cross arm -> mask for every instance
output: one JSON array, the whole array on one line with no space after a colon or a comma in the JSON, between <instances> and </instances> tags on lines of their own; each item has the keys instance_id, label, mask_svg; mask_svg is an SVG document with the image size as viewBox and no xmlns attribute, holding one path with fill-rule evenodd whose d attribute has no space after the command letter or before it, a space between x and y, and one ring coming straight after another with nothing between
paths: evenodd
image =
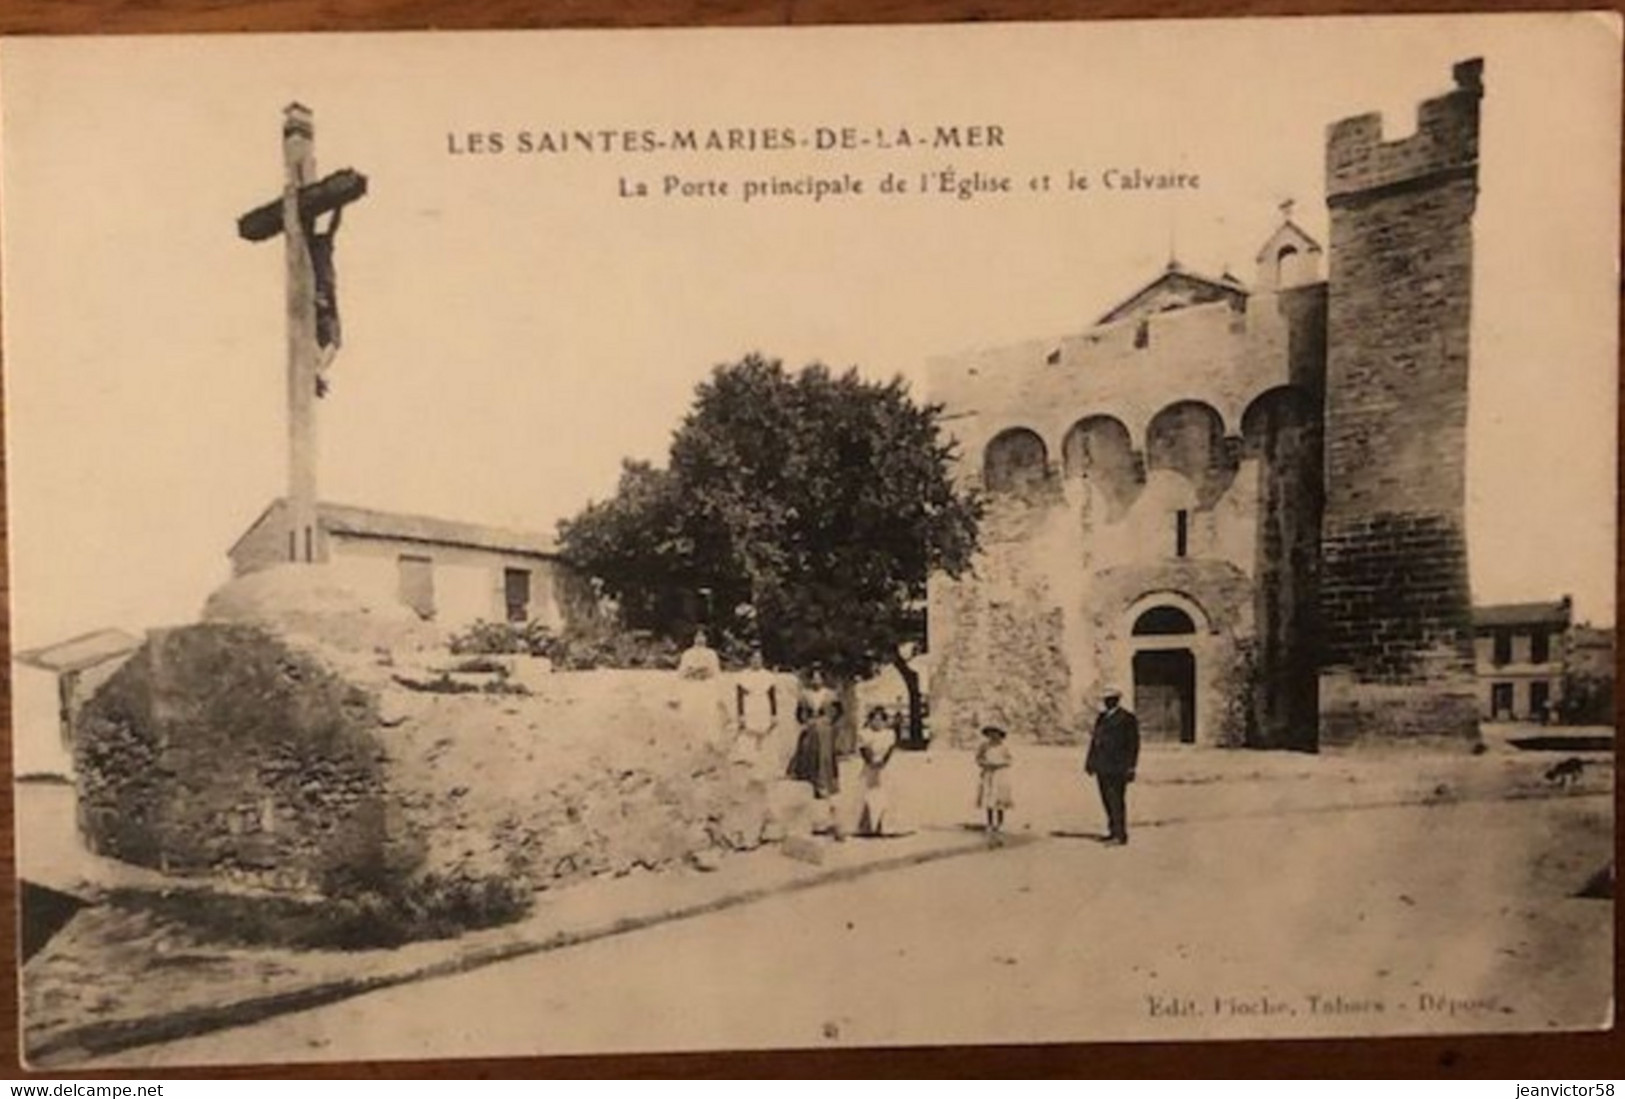
<instances>
[{"instance_id":1,"label":"cross arm","mask_svg":"<svg viewBox=\"0 0 1625 1099\"><path fill-rule=\"evenodd\" d=\"M338 210L364 196L367 190L367 177L347 167L333 173L316 182L301 187L298 193L298 205L301 218L308 221L328 212ZM275 236L283 231L283 202L279 199L253 209L238 219L239 236L256 243Z\"/></svg>"}]
</instances>

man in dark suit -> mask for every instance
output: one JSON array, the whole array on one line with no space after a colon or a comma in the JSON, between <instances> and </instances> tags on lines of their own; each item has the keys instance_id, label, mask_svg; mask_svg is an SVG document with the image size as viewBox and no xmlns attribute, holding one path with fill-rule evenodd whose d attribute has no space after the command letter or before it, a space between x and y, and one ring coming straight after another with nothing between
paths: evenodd
<instances>
[{"instance_id":1,"label":"man in dark suit","mask_svg":"<svg viewBox=\"0 0 1625 1099\"><path fill-rule=\"evenodd\" d=\"M1109 686L1102 694L1104 708L1095 723L1085 762L1085 773L1096 777L1108 822L1107 844L1120 847L1128 842L1126 826L1126 787L1134 778L1138 760L1140 741L1138 722L1136 716L1120 706L1121 690Z\"/></svg>"}]
</instances>

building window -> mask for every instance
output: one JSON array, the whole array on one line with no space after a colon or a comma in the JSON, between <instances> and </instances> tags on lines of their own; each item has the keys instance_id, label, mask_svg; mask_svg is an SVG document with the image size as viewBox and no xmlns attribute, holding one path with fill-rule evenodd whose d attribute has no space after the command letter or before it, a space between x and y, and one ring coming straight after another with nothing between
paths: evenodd
<instances>
[{"instance_id":1,"label":"building window","mask_svg":"<svg viewBox=\"0 0 1625 1099\"><path fill-rule=\"evenodd\" d=\"M1530 639L1530 659L1533 664L1547 663L1550 659L1550 635L1545 629L1536 629L1531 632Z\"/></svg>"},{"instance_id":2,"label":"building window","mask_svg":"<svg viewBox=\"0 0 1625 1099\"><path fill-rule=\"evenodd\" d=\"M399 576L399 597L401 602L412 609L422 618L429 619L435 615L435 597L432 559L424 556L402 555L398 558Z\"/></svg>"},{"instance_id":3,"label":"building window","mask_svg":"<svg viewBox=\"0 0 1625 1099\"><path fill-rule=\"evenodd\" d=\"M527 621L530 616L531 586L531 574L528 569L506 568L504 572L504 590L506 617L510 623L521 623Z\"/></svg>"},{"instance_id":4,"label":"building window","mask_svg":"<svg viewBox=\"0 0 1625 1099\"><path fill-rule=\"evenodd\" d=\"M1495 629L1493 636L1493 653L1492 660L1495 665L1501 666L1511 663L1512 655L1512 635L1510 629Z\"/></svg>"},{"instance_id":5,"label":"building window","mask_svg":"<svg viewBox=\"0 0 1625 1099\"><path fill-rule=\"evenodd\" d=\"M1189 527L1189 514L1187 510L1182 509L1175 512L1175 557L1184 558L1188 555Z\"/></svg>"},{"instance_id":6,"label":"building window","mask_svg":"<svg viewBox=\"0 0 1625 1099\"><path fill-rule=\"evenodd\" d=\"M1493 683L1491 689L1491 719L1511 717L1513 712L1513 684L1509 682Z\"/></svg>"},{"instance_id":7,"label":"building window","mask_svg":"<svg viewBox=\"0 0 1625 1099\"><path fill-rule=\"evenodd\" d=\"M1550 719L1550 684L1542 680L1530 681L1529 689L1530 693L1530 718L1544 723Z\"/></svg>"},{"instance_id":8,"label":"building window","mask_svg":"<svg viewBox=\"0 0 1625 1099\"><path fill-rule=\"evenodd\" d=\"M1133 346L1138 349L1148 348L1150 342L1149 321L1142 318L1136 326Z\"/></svg>"}]
</instances>

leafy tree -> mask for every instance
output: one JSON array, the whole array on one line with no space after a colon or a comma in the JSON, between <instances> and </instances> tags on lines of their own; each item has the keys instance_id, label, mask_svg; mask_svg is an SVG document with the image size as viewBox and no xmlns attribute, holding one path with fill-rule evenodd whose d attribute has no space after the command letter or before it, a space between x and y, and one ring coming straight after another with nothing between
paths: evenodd
<instances>
[{"instance_id":1,"label":"leafy tree","mask_svg":"<svg viewBox=\"0 0 1625 1099\"><path fill-rule=\"evenodd\" d=\"M1614 678L1612 674L1588 668L1571 670L1565 675L1561 711L1562 720L1567 724L1612 725L1615 719Z\"/></svg>"},{"instance_id":2,"label":"leafy tree","mask_svg":"<svg viewBox=\"0 0 1625 1099\"><path fill-rule=\"evenodd\" d=\"M923 642L926 580L933 571L962 575L976 550L982 503L953 485L948 472L956 451L940 434L940 406L915 404L901 378L881 384L815 365L791 374L778 362L754 355L713 371L675 434L668 469L627 462L617 494L560 525L564 551L620 601L630 620L678 635L700 618L732 634L749 633L772 663L800 667L818 663L840 678L865 677L887 664L897 667L910 693L911 734L920 736L919 685L902 648ZM696 592L706 592L707 610L696 610Z\"/></svg>"},{"instance_id":3,"label":"leafy tree","mask_svg":"<svg viewBox=\"0 0 1625 1099\"><path fill-rule=\"evenodd\" d=\"M1564 642L1564 678L1560 708L1562 720L1569 724L1615 724L1615 649L1613 629L1594 627L1587 623L1578 623L1569 630Z\"/></svg>"},{"instance_id":4,"label":"leafy tree","mask_svg":"<svg viewBox=\"0 0 1625 1099\"><path fill-rule=\"evenodd\" d=\"M687 523L674 476L645 462L626 460L623 465L616 494L606 501L590 503L577 517L560 524L561 540L568 556L602 584L603 590L618 600L625 625L636 627L658 627L675 636L677 624L689 609L692 594L706 584L692 524Z\"/></svg>"}]
</instances>

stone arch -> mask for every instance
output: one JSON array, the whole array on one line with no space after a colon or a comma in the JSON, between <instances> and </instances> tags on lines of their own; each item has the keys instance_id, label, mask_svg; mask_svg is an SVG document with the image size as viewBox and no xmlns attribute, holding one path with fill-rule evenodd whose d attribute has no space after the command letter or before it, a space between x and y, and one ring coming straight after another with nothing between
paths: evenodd
<instances>
[{"instance_id":1,"label":"stone arch","mask_svg":"<svg viewBox=\"0 0 1625 1099\"><path fill-rule=\"evenodd\" d=\"M1213 692L1205 687L1212 657L1207 615L1195 601L1179 592L1159 591L1143 595L1131 604L1124 616L1133 707L1140 719L1142 735L1151 740L1193 744L1199 741L1198 728L1209 723L1206 711L1213 705Z\"/></svg>"},{"instance_id":2,"label":"stone arch","mask_svg":"<svg viewBox=\"0 0 1625 1099\"><path fill-rule=\"evenodd\" d=\"M1283 385L1262 392L1250 402L1241 417L1240 429L1245 455L1249 457L1272 457L1286 432L1312 427L1317 420L1312 401L1307 392L1297 386Z\"/></svg>"},{"instance_id":3,"label":"stone arch","mask_svg":"<svg viewBox=\"0 0 1625 1099\"><path fill-rule=\"evenodd\" d=\"M1199 508L1211 507L1230 485L1236 470L1234 455L1226 444L1224 418L1214 407L1201 401L1183 400L1168 405L1154 415L1146 428L1146 470L1171 469L1181 473L1197 487Z\"/></svg>"},{"instance_id":4,"label":"stone arch","mask_svg":"<svg viewBox=\"0 0 1625 1099\"><path fill-rule=\"evenodd\" d=\"M997 434L987 445L984 452L983 477L985 486L989 492L1010 492L1024 490L1041 484L1047 476L1048 464L1047 445L1037 432L1025 427L1012 427Z\"/></svg>"},{"instance_id":5,"label":"stone arch","mask_svg":"<svg viewBox=\"0 0 1625 1099\"><path fill-rule=\"evenodd\" d=\"M1131 601L1124 610L1120 618L1122 636L1135 636L1134 625L1147 613L1160 608L1172 608L1184 614L1191 622L1194 634L1213 633L1212 617L1201 603L1189 594L1171 589L1159 589L1146 592Z\"/></svg>"},{"instance_id":6,"label":"stone arch","mask_svg":"<svg viewBox=\"0 0 1625 1099\"><path fill-rule=\"evenodd\" d=\"M1300 387L1280 386L1258 395L1245 410L1241 420L1244 453L1258 464L1258 519L1254 566L1257 675L1249 736L1256 742L1271 746L1313 744L1319 706L1317 581L1324 496L1321 415L1313 397Z\"/></svg>"},{"instance_id":7,"label":"stone arch","mask_svg":"<svg viewBox=\"0 0 1625 1099\"><path fill-rule=\"evenodd\" d=\"M1165 636L1190 635L1196 632L1194 620L1186 611L1166 603L1160 603L1141 613L1135 620L1131 629L1131 636Z\"/></svg>"},{"instance_id":8,"label":"stone arch","mask_svg":"<svg viewBox=\"0 0 1625 1099\"><path fill-rule=\"evenodd\" d=\"M1295 268L1297 258L1300 250L1292 243L1285 243L1275 253L1276 277L1276 286L1286 286L1296 273Z\"/></svg>"},{"instance_id":9,"label":"stone arch","mask_svg":"<svg viewBox=\"0 0 1625 1099\"><path fill-rule=\"evenodd\" d=\"M1080 478L1100 486L1111 505L1111 519L1120 516L1137 494L1141 480L1140 463L1134 451L1128 426L1111 415L1098 414L1084 417L1072 425L1063 438L1062 451L1063 474L1068 478Z\"/></svg>"}]
</instances>

